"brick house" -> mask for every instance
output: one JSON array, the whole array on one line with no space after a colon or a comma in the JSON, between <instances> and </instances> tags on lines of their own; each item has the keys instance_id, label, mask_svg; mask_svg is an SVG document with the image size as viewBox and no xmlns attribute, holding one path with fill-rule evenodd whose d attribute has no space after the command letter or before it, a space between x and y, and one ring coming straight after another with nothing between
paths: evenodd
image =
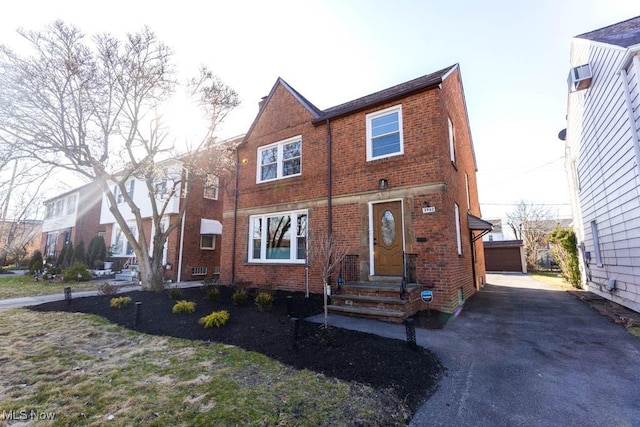
<instances>
[{"instance_id":1,"label":"brick house","mask_svg":"<svg viewBox=\"0 0 640 427\"><path fill-rule=\"evenodd\" d=\"M212 173L187 179L188 170L184 161L179 159L172 159L158 164L166 170L167 182L156 182L156 188L171 188L174 180L180 183L181 191L171 196L163 217L162 223L166 226L175 221L180 213L182 205L186 205L182 224L170 234L165 244L162 263L165 267L165 278L174 281L202 280L208 278L218 278L220 269L220 251L222 228L222 188L225 178ZM100 222L105 228L105 241L111 252L115 271L137 263L133 250L110 210L107 198L103 194L100 215ZM143 220L144 234L150 238L153 234L152 208L145 181L133 177L125 184L129 194L140 209ZM114 195L119 203L118 207L136 237L138 233L135 218L114 184ZM222 143L233 145L237 139L232 139ZM183 190L188 184L188 191Z\"/></svg>"},{"instance_id":2,"label":"brick house","mask_svg":"<svg viewBox=\"0 0 640 427\"><path fill-rule=\"evenodd\" d=\"M94 183L90 183L78 188L59 195L44 202L45 208L45 216L42 226L42 235L40 247L43 256L57 257L65 244L72 243L75 248L81 240L86 246L93 237L105 231L104 225L100 224L100 211L101 191L98 185Z\"/></svg>"},{"instance_id":3,"label":"brick house","mask_svg":"<svg viewBox=\"0 0 640 427\"><path fill-rule=\"evenodd\" d=\"M280 78L261 104L257 117L237 149L236 199L228 197L223 215L224 239L222 251L222 283L249 281L255 285L294 291L323 292L321 277L312 258L314 238L333 234L336 241L348 247L348 255L335 275L331 310L397 321L427 306L420 300L420 291L429 289L433 294L432 309L452 312L485 283L485 270L481 235L491 229L491 224L481 220L476 183L476 166L459 67L454 65L439 71L325 110L320 110ZM339 278L346 282L338 290L334 284Z\"/></svg>"}]
</instances>

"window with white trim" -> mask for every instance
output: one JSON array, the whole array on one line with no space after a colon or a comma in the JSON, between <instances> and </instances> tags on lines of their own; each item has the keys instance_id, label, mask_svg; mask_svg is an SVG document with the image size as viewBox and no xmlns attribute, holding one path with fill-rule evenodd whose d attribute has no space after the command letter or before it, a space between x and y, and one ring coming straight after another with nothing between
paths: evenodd
<instances>
[{"instance_id":1,"label":"window with white trim","mask_svg":"<svg viewBox=\"0 0 640 427\"><path fill-rule=\"evenodd\" d=\"M456 229L456 235L457 251L458 255L462 255L461 227L460 218L459 208L458 204L454 204L454 217Z\"/></svg>"},{"instance_id":2,"label":"window with white trim","mask_svg":"<svg viewBox=\"0 0 640 427\"><path fill-rule=\"evenodd\" d=\"M248 258L249 262L286 263L304 263L306 258L308 214L306 210L300 211L277 213L250 217Z\"/></svg>"},{"instance_id":3,"label":"window with white trim","mask_svg":"<svg viewBox=\"0 0 640 427\"><path fill-rule=\"evenodd\" d=\"M128 257L134 255L134 252L131 244L130 244L121 228L117 225L114 225L112 237L112 242L111 251L113 257ZM137 227L134 225L130 225L129 227L133 235L133 239L137 239Z\"/></svg>"},{"instance_id":4,"label":"window with white trim","mask_svg":"<svg viewBox=\"0 0 640 427\"><path fill-rule=\"evenodd\" d=\"M453 124L450 118L448 118L448 134L449 138L450 158L452 163L454 164L456 163L455 146L455 136Z\"/></svg>"},{"instance_id":5,"label":"window with white trim","mask_svg":"<svg viewBox=\"0 0 640 427\"><path fill-rule=\"evenodd\" d=\"M468 175L465 171L465 184L466 196L467 206L467 210L470 211L470 199L469 180Z\"/></svg>"},{"instance_id":6,"label":"window with white trim","mask_svg":"<svg viewBox=\"0 0 640 427\"><path fill-rule=\"evenodd\" d=\"M76 209L76 195L74 194L69 196L66 200L66 214L69 215L74 213Z\"/></svg>"},{"instance_id":7,"label":"window with white trim","mask_svg":"<svg viewBox=\"0 0 640 427\"><path fill-rule=\"evenodd\" d=\"M114 191L113 193L117 203L119 204L124 202L125 201L122 193L118 185L114 185ZM133 198L134 190L134 186L135 180L132 179L125 184L125 187L130 198Z\"/></svg>"},{"instance_id":8,"label":"window with white trim","mask_svg":"<svg viewBox=\"0 0 640 427\"><path fill-rule=\"evenodd\" d=\"M204 187L204 198L215 200L218 200L219 194L219 177L213 174L208 173L205 180Z\"/></svg>"},{"instance_id":9,"label":"window with white trim","mask_svg":"<svg viewBox=\"0 0 640 427\"><path fill-rule=\"evenodd\" d=\"M399 105L366 115L367 149L367 161L379 159L403 154L402 107Z\"/></svg>"},{"instance_id":10,"label":"window with white trim","mask_svg":"<svg viewBox=\"0 0 640 427\"><path fill-rule=\"evenodd\" d=\"M297 136L279 142L258 148L257 163L257 183L272 181L279 179L297 176L301 175L301 159L302 141L301 136Z\"/></svg>"},{"instance_id":11,"label":"window with white trim","mask_svg":"<svg viewBox=\"0 0 640 427\"><path fill-rule=\"evenodd\" d=\"M215 250L215 247L216 239L214 234L201 234L201 236L200 249L207 250Z\"/></svg>"}]
</instances>

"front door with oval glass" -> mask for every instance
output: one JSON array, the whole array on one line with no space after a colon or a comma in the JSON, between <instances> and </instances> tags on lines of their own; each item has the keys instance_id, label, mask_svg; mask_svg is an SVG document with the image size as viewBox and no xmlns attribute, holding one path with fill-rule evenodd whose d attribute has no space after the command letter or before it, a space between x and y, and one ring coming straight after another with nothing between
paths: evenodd
<instances>
[{"instance_id":1,"label":"front door with oval glass","mask_svg":"<svg viewBox=\"0 0 640 427\"><path fill-rule=\"evenodd\" d=\"M373 204L373 244L374 254L373 258L375 275L402 275L403 265L403 225L401 201Z\"/></svg>"}]
</instances>

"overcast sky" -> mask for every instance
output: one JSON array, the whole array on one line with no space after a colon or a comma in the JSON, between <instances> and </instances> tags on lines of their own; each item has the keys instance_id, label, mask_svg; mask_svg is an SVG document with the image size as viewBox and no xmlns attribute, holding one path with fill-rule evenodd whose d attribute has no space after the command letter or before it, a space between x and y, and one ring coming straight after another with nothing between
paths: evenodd
<instances>
[{"instance_id":1,"label":"overcast sky","mask_svg":"<svg viewBox=\"0 0 640 427\"><path fill-rule=\"evenodd\" d=\"M206 64L241 95L243 103L228 119L218 135L230 137L246 132L256 114L260 98L268 93L277 78L281 77L319 108L324 109L429 73L455 63L460 64L478 166L479 192L483 218L504 217L518 200L548 205L554 216L569 217L570 213L563 159L564 145L556 136L565 125L570 40L573 36L640 15L640 3L634 0L527 0L479 1L443 0L383 1L372 0L288 1L171 1L113 0L99 3L88 1L24 1L4 6L0 18L0 43L19 47L15 28L39 29L57 19L76 25L86 33L109 32L119 35L137 31L146 24L176 52L180 73L195 73L200 64Z\"/></svg>"}]
</instances>

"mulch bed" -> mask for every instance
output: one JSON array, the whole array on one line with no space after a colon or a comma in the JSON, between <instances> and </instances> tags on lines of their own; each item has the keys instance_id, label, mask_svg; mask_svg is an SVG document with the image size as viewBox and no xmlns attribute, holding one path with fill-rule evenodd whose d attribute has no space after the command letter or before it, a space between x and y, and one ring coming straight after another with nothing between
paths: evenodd
<instances>
[{"instance_id":1,"label":"mulch bed","mask_svg":"<svg viewBox=\"0 0 640 427\"><path fill-rule=\"evenodd\" d=\"M30 308L37 311L61 311L97 314L112 322L144 333L196 340L210 341L234 345L250 351L255 351L299 369L306 369L344 380L365 383L377 388L392 388L407 404L412 412L433 393L444 368L434 354L423 348L412 349L405 341L390 339L370 334L333 327L325 329L320 325L299 319L322 312L322 295L312 295L308 299L301 293L275 292L273 310L266 312L260 311L251 298L245 306L239 307L232 304L232 288L222 286L220 296L212 303L201 288L184 288L179 299L196 302L196 311L192 314L172 314L171 309L175 303L166 292L158 293L141 291L118 294L117 296L131 296L132 302L127 308L115 309L110 307L111 296L75 298L71 302L57 301ZM218 310L228 310L230 320L223 327L206 329L197 323L200 318ZM415 326L438 327L444 323L438 316L418 316ZM136 325L135 312L136 301L142 303L139 307L139 320Z\"/></svg>"}]
</instances>

